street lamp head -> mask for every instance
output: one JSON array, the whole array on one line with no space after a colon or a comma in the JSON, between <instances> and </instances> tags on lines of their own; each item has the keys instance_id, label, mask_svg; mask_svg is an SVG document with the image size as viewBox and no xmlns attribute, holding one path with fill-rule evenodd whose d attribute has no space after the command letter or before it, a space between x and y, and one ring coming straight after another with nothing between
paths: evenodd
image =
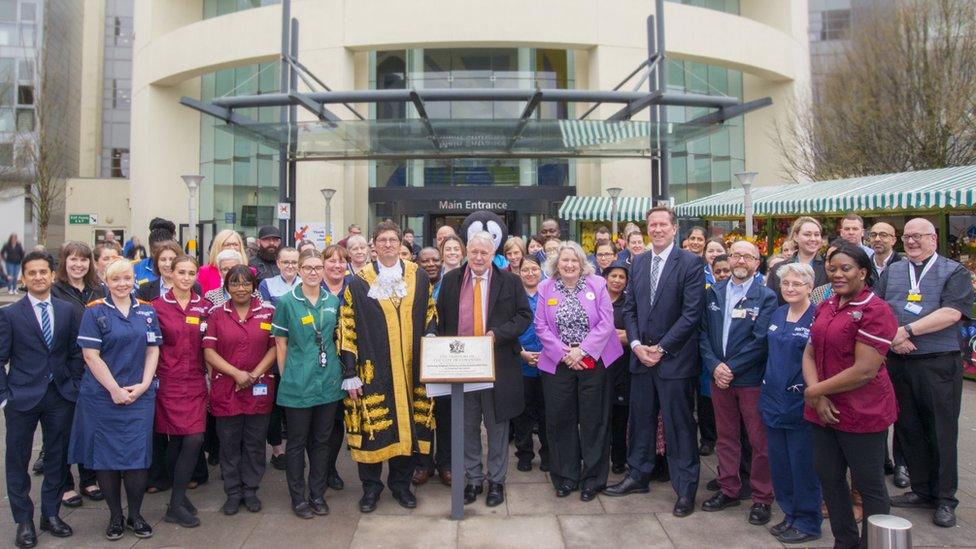
<instances>
[{"instance_id":1,"label":"street lamp head","mask_svg":"<svg viewBox=\"0 0 976 549\"><path fill-rule=\"evenodd\" d=\"M320 189L321 194L322 194L326 201L330 201L333 197L336 192L338 192L334 189L328 188L322 188L324 189Z\"/></svg>"},{"instance_id":2,"label":"street lamp head","mask_svg":"<svg viewBox=\"0 0 976 549\"><path fill-rule=\"evenodd\" d=\"M204 178L204 176L196 174L187 174L181 176L188 189L192 191L198 189L201 183Z\"/></svg>"},{"instance_id":3,"label":"street lamp head","mask_svg":"<svg viewBox=\"0 0 976 549\"><path fill-rule=\"evenodd\" d=\"M743 187L744 188L750 187L758 176L758 172L743 172L739 173L736 173L735 176Z\"/></svg>"},{"instance_id":4,"label":"street lamp head","mask_svg":"<svg viewBox=\"0 0 976 549\"><path fill-rule=\"evenodd\" d=\"M621 193L623 189L618 187L611 187L606 189L607 192L610 197L614 199L618 197Z\"/></svg>"}]
</instances>

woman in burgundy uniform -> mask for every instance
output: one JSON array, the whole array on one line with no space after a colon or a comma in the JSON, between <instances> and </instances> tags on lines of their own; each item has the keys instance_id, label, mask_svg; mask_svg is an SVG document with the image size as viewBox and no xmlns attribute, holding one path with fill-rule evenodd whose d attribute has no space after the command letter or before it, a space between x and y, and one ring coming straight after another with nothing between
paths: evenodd
<instances>
[{"instance_id":1,"label":"woman in burgundy uniform","mask_svg":"<svg viewBox=\"0 0 976 549\"><path fill-rule=\"evenodd\" d=\"M220 465L227 500L221 510L227 515L237 514L242 502L249 512L260 512L261 503L256 494L265 470L265 437L274 400L273 374L269 371L275 360L275 343L270 330L275 307L252 296L257 280L251 269L243 264L230 268L222 284L230 300L211 310L203 342L204 356L211 369L210 408L215 419L220 446Z\"/></svg>"},{"instance_id":2,"label":"woman in burgundy uniform","mask_svg":"<svg viewBox=\"0 0 976 549\"><path fill-rule=\"evenodd\" d=\"M885 365L885 357L897 329L897 322L888 304L873 294L867 282L872 271L870 259L860 247L845 242L828 255L826 269L832 285L832 296L818 307L811 330L811 337L803 356L803 376L806 384L804 418L813 424L813 461L820 480L836 548L866 547L867 517L877 514L889 514L890 508L884 477L885 444L887 430L897 417L896 399ZM862 497L863 507L862 534L859 539L846 473L848 467Z\"/></svg>"},{"instance_id":3,"label":"woman in burgundy uniform","mask_svg":"<svg viewBox=\"0 0 976 549\"><path fill-rule=\"evenodd\" d=\"M158 317L163 336L157 373L158 383L154 432L168 437L166 460L173 472L173 486L169 505L163 520L187 527L194 527L200 524L195 508L186 497L186 490L198 458L205 430L207 389L202 352L202 337L211 303L192 291L198 268L195 260L187 255L174 260L171 267L173 287L152 301Z\"/></svg>"}]
</instances>

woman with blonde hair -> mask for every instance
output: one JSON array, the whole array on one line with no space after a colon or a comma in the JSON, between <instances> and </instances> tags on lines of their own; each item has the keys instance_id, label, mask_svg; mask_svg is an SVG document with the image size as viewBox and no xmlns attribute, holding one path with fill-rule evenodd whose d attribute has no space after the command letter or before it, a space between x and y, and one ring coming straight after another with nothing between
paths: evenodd
<instances>
[{"instance_id":1,"label":"woman with blonde hair","mask_svg":"<svg viewBox=\"0 0 976 549\"><path fill-rule=\"evenodd\" d=\"M822 227L819 221L811 217L801 216L793 223L787 240L793 240L797 245L797 250L795 255L789 262L803 263L811 266L814 271L814 288L827 284L828 280L823 258L818 254L823 244L822 235ZM779 297L780 306L785 304L780 291L780 282L777 272L770 272L768 277L767 284Z\"/></svg>"},{"instance_id":2,"label":"woman with blonde hair","mask_svg":"<svg viewBox=\"0 0 976 549\"><path fill-rule=\"evenodd\" d=\"M523 258L527 255L526 245L523 239L518 236L512 236L503 244L503 252L509 263L509 271L516 274L520 274L520 269Z\"/></svg>"},{"instance_id":3,"label":"woman with blonde hair","mask_svg":"<svg viewBox=\"0 0 976 549\"><path fill-rule=\"evenodd\" d=\"M200 268L197 276L202 295L216 288L221 288L222 280L217 263L217 257L222 250L229 249L237 251L242 256L242 264L247 265L247 256L243 241L239 233L231 229L225 229L216 234L212 242L208 255L208 262Z\"/></svg>"}]
</instances>

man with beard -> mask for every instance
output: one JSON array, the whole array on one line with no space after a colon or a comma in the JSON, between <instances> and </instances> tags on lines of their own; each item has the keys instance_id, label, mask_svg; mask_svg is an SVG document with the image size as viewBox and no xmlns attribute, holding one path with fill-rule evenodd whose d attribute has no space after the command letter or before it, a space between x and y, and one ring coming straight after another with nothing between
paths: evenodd
<instances>
[{"instance_id":1,"label":"man with beard","mask_svg":"<svg viewBox=\"0 0 976 549\"><path fill-rule=\"evenodd\" d=\"M277 265L277 253L282 241L281 235L277 227L271 226L264 226L259 229L258 236L258 247L254 254L249 258L249 265L255 269L258 281L263 280L279 275L280 271Z\"/></svg>"}]
</instances>

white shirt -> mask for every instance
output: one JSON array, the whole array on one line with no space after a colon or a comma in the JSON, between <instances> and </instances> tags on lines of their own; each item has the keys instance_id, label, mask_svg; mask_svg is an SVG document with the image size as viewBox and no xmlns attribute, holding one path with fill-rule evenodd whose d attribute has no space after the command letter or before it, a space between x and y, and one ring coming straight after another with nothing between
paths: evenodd
<instances>
[{"instance_id":1,"label":"white shirt","mask_svg":"<svg viewBox=\"0 0 976 549\"><path fill-rule=\"evenodd\" d=\"M40 303L47 303L47 309L48 315L51 325L52 336L54 332L54 322L53 305L49 294L46 300L42 301L37 299L29 293L28 298L30 302L39 326L41 328L43 334L43 324L41 320L41 310Z\"/></svg>"},{"instance_id":2,"label":"white shirt","mask_svg":"<svg viewBox=\"0 0 976 549\"><path fill-rule=\"evenodd\" d=\"M651 257L651 270L653 270L653 265L655 256L660 258L658 271L655 280L653 281L653 285L656 291L665 266L670 255L674 249L674 244L673 242L659 254L654 252L653 247L649 250ZM632 349L641 344L639 340L635 339L629 343Z\"/></svg>"},{"instance_id":3,"label":"white shirt","mask_svg":"<svg viewBox=\"0 0 976 549\"><path fill-rule=\"evenodd\" d=\"M746 281L740 284L735 283L734 279L730 279L726 289L726 299L723 322L722 345L723 343L723 355L726 351L732 318L732 310L745 298L755 278L750 276Z\"/></svg>"},{"instance_id":4,"label":"white shirt","mask_svg":"<svg viewBox=\"0 0 976 549\"><path fill-rule=\"evenodd\" d=\"M894 253L894 250L892 249L879 265L877 260L879 256L875 254L872 258L873 264L875 268L879 275L884 272L887 266L889 261Z\"/></svg>"},{"instance_id":5,"label":"white shirt","mask_svg":"<svg viewBox=\"0 0 976 549\"><path fill-rule=\"evenodd\" d=\"M480 279L481 283L480 286L482 310L481 312L483 320L482 325L487 333L487 320L488 298L488 294L490 279L490 268L480 275L476 275L472 269L471 274L471 283L473 288L475 284L475 281Z\"/></svg>"}]
</instances>

